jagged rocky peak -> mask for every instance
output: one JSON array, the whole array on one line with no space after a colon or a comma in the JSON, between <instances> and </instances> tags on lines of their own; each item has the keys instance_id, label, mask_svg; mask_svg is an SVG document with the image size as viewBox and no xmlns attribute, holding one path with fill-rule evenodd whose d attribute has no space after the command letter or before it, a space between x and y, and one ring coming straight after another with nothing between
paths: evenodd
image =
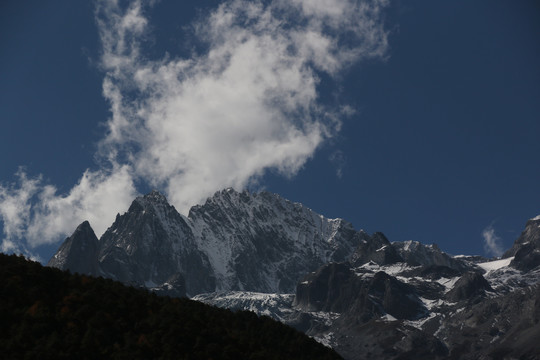
<instances>
[{"instance_id":1,"label":"jagged rocky peak","mask_svg":"<svg viewBox=\"0 0 540 360\"><path fill-rule=\"evenodd\" d=\"M202 218L214 221L221 221L228 225L233 222L236 225L255 221L259 223L275 223L282 220L286 224L293 224L298 221L305 222L310 222L316 225L321 222L339 225L353 229L352 225L341 219L328 219L302 204L285 199L279 195L265 191L252 193L246 190L239 192L232 188L228 188L217 192L211 197L209 197L203 205L196 205L191 208L188 217L195 220Z\"/></svg>"},{"instance_id":2,"label":"jagged rocky peak","mask_svg":"<svg viewBox=\"0 0 540 360\"><path fill-rule=\"evenodd\" d=\"M126 283L141 285L150 288L156 288L167 282L172 275L178 273L183 274L185 281L185 290L190 294L214 290L215 283L210 270L207 257L199 250L187 219L178 213L174 207L169 204L164 196L157 191L153 191L149 194L135 198L126 214L118 216L113 224L103 235L100 241L99 266L104 275Z\"/></svg>"},{"instance_id":3,"label":"jagged rocky peak","mask_svg":"<svg viewBox=\"0 0 540 360\"><path fill-rule=\"evenodd\" d=\"M168 201L165 196L155 189L152 190L152 191L147 194L143 196L136 197L136 201L147 201L154 204L163 203L169 205Z\"/></svg>"},{"instance_id":4,"label":"jagged rocky peak","mask_svg":"<svg viewBox=\"0 0 540 360\"><path fill-rule=\"evenodd\" d=\"M503 258L514 257L510 265L519 270L526 272L530 271L540 266L540 215L527 221L525 229L514 243L511 249L504 253Z\"/></svg>"},{"instance_id":5,"label":"jagged rocky peak","mask_svg":"<svg viewBox=\"0 0 540 360\"><path fill-rule=\"evenodd\" d=\"M504 253L503 258L514 256L520 248L526 245L530 245L537 249L540 249L540 214L534 218L527 220L526 226L524 230L521 234L515 241L513 245L509 250Z\"/></svg>"},{"instance_id":6,"label":"jagged rocky peak","mask_svg":"<svg viewBox=\"0 0 540 360\"><path fill-rule=\"evenodd\" d=\"M351 259L351 263L355 266L359 266L371 261L379 265L386 265L404 261L383 233L377 232L370 236L364 232L360 232L356 235L359 237L359 244L354 253Z\"/></svg>"},{"instance_id":7,"label":"jagged rocky peak","mask_svg":"<svg viewBox=\"0 0 540 360\"><path fill-rule=\"evenodd\" d=\"M392 244L396 249L398 253L408 264L416 266L420 265L425 266L430 266L434 265L439 266L443 266L460 271L467 270L469 267L466 262L461 259L452 257L440 250L440 249L436 244L426 245L416 241L408 240L410 241L398 242L393 242Z\"/></svg>"},{"instance_id":8,"label":"jagged rocky peak","mask_svg":"<svg viewBox=\"0 0 540 360\"><path fill-rule=\"evenodd\" d=\"M71 236L66 239L57 252L48 262L47 266L56 267L61 269L84 274L97 274L97 267L94 260L98 250L98 240L93 230L88 221L85 221L79 225Z\"/></svg>"},{"instance_id":9,"label":"jagged rocky peak","mask_svg":"<svg viewBox=\"0 0 540 360\"><path fill-rule=\"evenodd\" d=\"M211 204L224 206L229 207L233 205L237 205L242 202L249 202L252 197L257 195L256 194L252 194L245 190L241 192L236 191L234 188L230 187L225 189L217 191L212 196L207 199L204 205L197 205L194 207L201 206L209 205Z\"/></svg>"},{"instance_id":10,"label":"jagged rocky peak","mask_svg":"<svg viewBox=\"0 0 540 360\"><path fill-rule=\"evenodd\" d=\"M208 255L218 280L218 290L245 290L265 292L292 293L298 281L307 273L330 261L344 261L348 259L357 245L356 232L351 224L339 219L329 219L298 203L292 202L270 192L251 193L247 191L239 192L232 189L226 189L216 193L202 205L192 207L189 216L200 248Z\"/></svg>"},{"instance_id":11,"label":"jagged rocky peak","mask_svg":"<svg viewBox=\"0 0 540 360\"><path fill-rule=\"evenodd\" d=\"M179 214L174 207L175 206L170 205L165 196L156 190L152 190L151 192L143 196L137 197L132 203L127 213L140 213L145 214L146 212L150 212L154 215L159 217L161 221L171 216L178 217Z\"/></svg>"},{"instance_id":12,"label":"jagged rocky peak","mask_svg":"<svg viewBox=\"0 0 540 360\"><path fill-rule=\"evenodd\" d=\"M126 213L122 215L117 215L116 219L112 226L106 231L101 240L105 246L114 241L115 246L125 247L129 247L129 252L133 252L136 249L132 246L149 246L151 245L158 246L160 241L170 240L174 241L185 235L189 238L190 230L185 218L177 212L175 208L169 204L166 198L156 190L154 190L146 195L137 197L132 203ZM158 240L158 244L153 242Z\"/></svg>"}]
</instances>

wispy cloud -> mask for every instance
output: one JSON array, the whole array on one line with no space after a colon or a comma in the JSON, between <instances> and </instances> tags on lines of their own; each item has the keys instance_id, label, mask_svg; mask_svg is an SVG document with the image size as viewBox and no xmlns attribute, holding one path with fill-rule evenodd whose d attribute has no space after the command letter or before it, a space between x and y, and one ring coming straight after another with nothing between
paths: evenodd
<instances>
[{"instance_id":1,"label":"wispy cloud","mask_svg":"<svg viewBox=\"0 0 540 360\"><path fill-rule=\"evenodd\" d=\"M502 255L504 251L502 246L501 239L496 235L495 230L492 223L482 231L482 235L484 244L484 248L485 252L489 255L496 256L498 257Z\"/></svg>"},{"instance_id":2,"label":"wispy cloud","mask_svg":"<svg viewBox=\"0 0 540 360\"><path fill-rule=\"evenodd\" d=\"M159 60L149 60L145 53L144 39L150 37L148 10L141 1L133 1L125 8L116 1L97 1L96 18L102 45L101 64L104 73L103 94L110 104L112 116L107 122L107 131L99 147L100 169L86 172L68 194L58 194L53 186L44 184L40 178L30 179L21 172L18 185L0 186L0 214L4 223L5 246L24 237L30 247L55 240L73 230L78 222L88 218L98 234L103 232L116 213L126 208L136 192L134 182L141 182L163 190L174 205L183 212L217 190L230 186L240 189L261 178L267 169L275 169L284 176L294 176L324 141L334 136L339 130L342 117L349 107L331 108L320 103L318 96L319 73L335 77L353 63L366 58L383 58L387 52L387 37L380 16L387 1L326 0L277 0L269 2L234 0L222 4L192 25L193 35L206 49L187 58L173 58L166 56Z\"/></svg>"},{"instance_id":3,"label":"wispy cloud","mask_svg":"<svg viewBox=\"0 0 540 360\"><path fill-rule=\"evenodd\" d=\"M330 162L333 164L336 170L336 175L340 180L343 176L343 171L345 167L346 163L346 161L344 153L340 150L335 150L329 157Z\"/></svg>"}]
</instances>

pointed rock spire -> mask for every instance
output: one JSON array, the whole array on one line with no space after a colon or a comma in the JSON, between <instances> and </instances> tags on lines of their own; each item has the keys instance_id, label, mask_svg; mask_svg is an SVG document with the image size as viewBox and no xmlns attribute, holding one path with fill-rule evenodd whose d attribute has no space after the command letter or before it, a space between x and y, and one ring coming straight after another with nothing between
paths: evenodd
<instances>
[{"instance_id":1,"label":"pointed rock spire","mask_svg":"<svg viewBox=\"0 0 540 360\"><path fill-rule=\"evenodd\" d=\"M83 274L88 274L97 275L98 271L97 266L98 239L88 221L84 221L77 228L71 236L67 238L61 246L56 254L52 257L47 265L53 267Z\"/></svg>"}]
</instances>

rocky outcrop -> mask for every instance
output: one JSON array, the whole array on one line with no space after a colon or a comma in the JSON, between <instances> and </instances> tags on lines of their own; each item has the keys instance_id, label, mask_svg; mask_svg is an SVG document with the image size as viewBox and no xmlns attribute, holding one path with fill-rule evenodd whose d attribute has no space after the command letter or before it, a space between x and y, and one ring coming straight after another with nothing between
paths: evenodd
<instances>
[{"instance_id":1,"label":"rocky outcrop","mask_svg":"<svg viewBox=\"0 0 540 360\"><path fill-rule=\"evenodd\" d=\"M467 300L473 300L479 297L483 297L486 291L494 292L490 285L487 281L480 273L476 272L466 272L455 284L451 290L446 294L446 298L451 301L457 302Z\"/></svg>"},{"instance_id":2,"label":"rocky outcrop","mask_svg":"<svg viewBox=\"0 0 540 360\"><path fill-rule=\"evenodd\" d=\"M332 263L323 266L315 272L310 274L301 282L297 285L295 301L295 305L300 309L311 311L341 312L347 309L352 305L360 290L361 284L354 273L348 265L340 263Z\"/></svg>"},{"instance_id":3,"label":"rocky outcrop","mask_svg":"<svg viewBox=\"0 0 540 360\"><path fill-rule=\"evenodd\" d=\"M463 261L452 257L440 250L440 249L436 244L426 245L416 241L410 241L398 242L393 242L392 245L396 248L397 252L403 259L407 263L414 266L442 266L461 271L468 269L468 265Z\"/></svg>"},{"instance_id":4,"label":"rocky outcrop","mask_svg":"<svg viewBox=\"0 0 540 360\"><path fill-rule=\"evenodd\" d=\"M450 348L449 359L537 359L540 352L540 304L540 286L531 286L514 292L488 299L466 307L446 318L438 334Z\"/></svg>"},{"instance_id":5,"label":"rocky outcrop","mask_svg":"<svg viewBox=\"0 0 540 360\"><path fill-rule=\"evenodd\" d=\"M381 271L375 274L369 281L365 281L361 290L352 306L347 312L347 318L362 322L388 314L397 319L415 320L427 315L427 310L422 302L418 297L414 289L410 286L389 275Z\"/></svg>"},{"instance_id":6,"label":"rocky outcrop","mask_svg":"<svg viewBox=\"0 0 540 360\"><path fill-rule=\"evenodd\" d=\"M519 270L526 272L530 271L540 266L540 216L537 216L526 223L525 229L514 243L511 249L510 249L504 253L503 258L514 257L511 263L511 266Z\"/></svg>"},{"instance_id":7,"label":"rocky outcrop","mask_svg":"<svg viewBox=\"0 0 540 360\"><path fill-rule=\"evenodd\" d=\"M318 271L307 276L297 287L295 303L296 307L305 311L320 311L346 313L346 317L362 322L388 314L398 319L415 320L427 314L427 310L412 287L381 271L374 274L357 275L347 264L329 264L321 267Z\"/></svg>"},{"instance_id":8,"label":"rocky outcrop","mask_svg":"<svg viewBox=\"0 0 540 360\"><path fill-rule=\"evenodd\" d=\"M528 244L522 245L516 253L513 260L511 261L510 265L515 268L524 272L528 272L540 266L540 248L537 248L534 244L530 243Z\"/></svg>"},{"instance_id":9,"label":"rocky outcrop","mask_svg":"<svg viewBox=\"0 0 540 360\"><path fill-rule=\"evenodd\" d=\"M382 233L378 232L370 236L365 233L358 233L359 240L359 244L351 258L351 263L355 266L359 266L368 262L371 261L379 265L385 265L404 261L403 259L396 250Z\"/></svg>"}]
</instances>

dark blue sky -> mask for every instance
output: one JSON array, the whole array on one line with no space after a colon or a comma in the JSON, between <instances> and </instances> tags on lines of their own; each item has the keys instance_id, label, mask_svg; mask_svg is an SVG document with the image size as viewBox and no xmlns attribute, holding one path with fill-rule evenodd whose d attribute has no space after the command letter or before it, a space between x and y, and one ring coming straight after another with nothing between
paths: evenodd
<instances>
[{"instance_id":1,"label":"dark blue sky","mask_svg":"<svg viewBox=\"0 0 540 360\"><path fill-rule=\"evenodd\" d=\"M522 230L527 219L540 214L540 7L537 1L392 1L384 14L385 28L390 31L387 58L360 62L333 79L325 79L321 73L320 102L348 104L359 110L353 117L344 120L340 133L324 143L296 176L287 179L271 169L260 181L259 186L295 201L301 202L327 217L342 217L368 232L383 231L391 241L416 240L426 243L437 243L446 252L485 254L482 232L488 225L494 228L503 248L508 248ZM108 104L102 95L103 72L99 68L100 45L92 5L88 2L60 1L8 1L0 5L0 125L0 182L6 186L13 182L19 166L24 166L29 177L42 174L45 182L55 185L60 193L69 191L87 168L95 168L96 145L106 132L103 124L110 116ZM174 5L164 0L149 13L153 37L148 41L149 55L159 58L167 50L171 56L185 55L194 44L181 36L183 27L202 12L197 7L213 8L218 1L193 2ZM34 250L46 261L58 244ZM148 191L149 185L139 184L139 192ZM341 178L336 175L337 168L342 170Z\"/></svg>"}]
</instances>

